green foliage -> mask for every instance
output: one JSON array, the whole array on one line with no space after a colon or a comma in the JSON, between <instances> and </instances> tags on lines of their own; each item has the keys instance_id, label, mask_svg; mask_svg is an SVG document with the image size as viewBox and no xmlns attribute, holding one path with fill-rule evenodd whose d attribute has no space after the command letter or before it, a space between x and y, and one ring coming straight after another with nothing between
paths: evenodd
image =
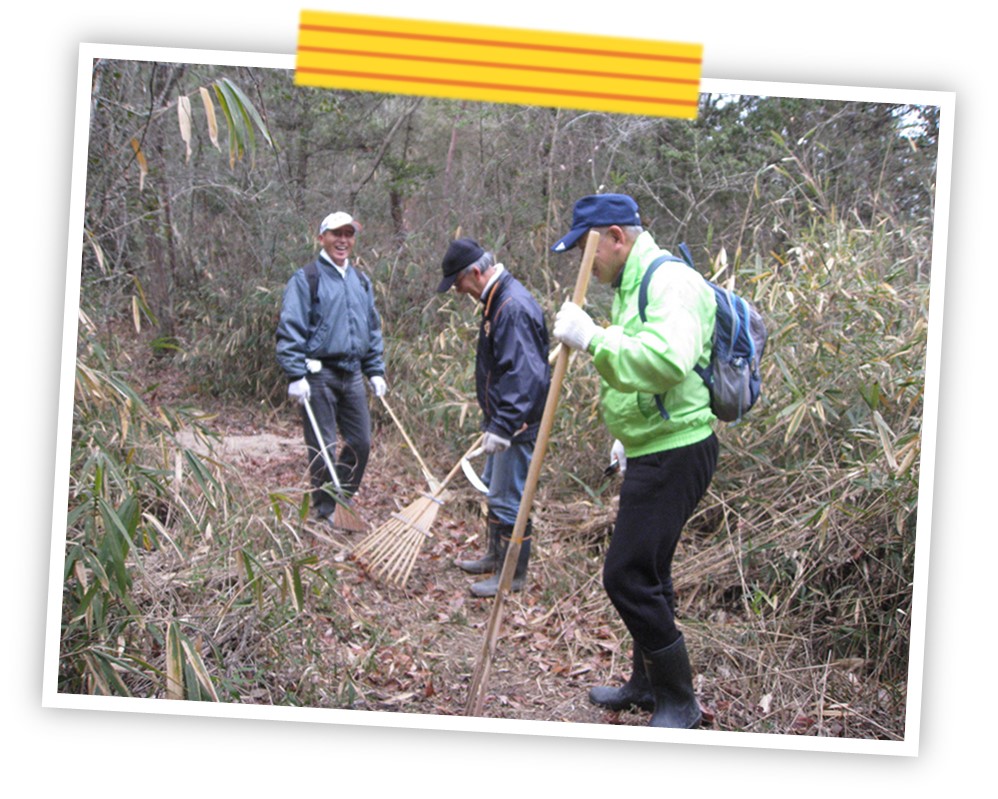
<instances>
[{"instance_id":1,"label":"green foliage","mask_svg":"<svg viewBox=\"0 0 998 799\"><path fill-rule=\"evenodd\" d=\"M689 242L702 269L754 300L770 324L762 401L741 425L721 427L722 459L710 493L692 526L676 584L703 621L722 611L739 618L738 644L769 639L794 642L776 655L745 663L747 672L848 659L903 704L911 605L924 388L938 111L932 108L774 97L704 95L696 122L296 89L289 71L244 70L230 79L207 68L192 76L175 66L115 63L96 66L82 307L100 321L81 336L65 573L62 690L165 696L176 683L188 698L348 705L356 698L363 669L339 668L327 679L282 680L260 676L307 671L323 646L316 633L295 623L305 611L325 608L337 575L314 560L296 538L308 505L295 491L268 485L265 499L246 498L232 472L212 455L203 422L188 411L149 407L120 371L113 331L153 325L152 350L182 366L201 395L275 405L284 399L284 381L274 362L274 334L284 282L314 251L316 222L339 207L363 220L356 261L372 277L383 319L393 406L429 461L446 462L463 449L479 426L472 374L478 310L467 298L434 294L445 243L460 230L492 250L535 293L550 319L574 282L578 258L552 255L548 246L568 227L575 198L598 190L633 194L660 245ZM598 377L585 357L572 359L542 479L549 503L586 502L592 513L609 512L611 485L601 476L610 443L598 412ZM253 131L268 130L272 147L254 163L226 163L193 132L191 161L172 137L155 139L157 115L184 86L214 86L236 144L253 148ZM147 131L154 199L139 192L129 142L141 129ZM344 641L361 637L372 654L388 634L330 617L331 634ZM596 317L607 318L612 293L594 284L587 302ZM202 423L199 447L179 442L178 430ZM237 629L259 633L251 650L238 642ZM147 86L163 89L151 102Z\"/></svg>"},{"instance_id":2,"label":"green foliage","mask_svg":"<svg viewBox=\"0 0 998 799\"><path fill-rule=\"evenodd\" d=\"M314 554L299 549L295 531L304 515L294 498L276 493L269 499L272 522L252 521L232 511L236 506L253 515L254 507L233 495L233 475L213 455L207 420L194 411L150 407L122 375L114 371L89 319L81 314L80 354L78 358L64 576L59 691L124 696L155 696L207 701L239 700L247 685L241 653L227 652L227 629L244 638L252 628L285 624L333 585L336 576L319 566Z\"/></svg>"},{"instance_id":3,"label":"green foliage","mask_svg":"<svg viewBox=\"0 0 998 799\"><path fill-rule=\"evenodd\" d=\"M220 292L202 311L200 319L193 323L205 333L190 343L181 360L189 365L191 377L204 395L232 398L250 396L262 398L276 404L283 398L284 380L274 358L275 331L280 304L280 292L260 286L233 298Z\"/></svg>"}]
</instances>

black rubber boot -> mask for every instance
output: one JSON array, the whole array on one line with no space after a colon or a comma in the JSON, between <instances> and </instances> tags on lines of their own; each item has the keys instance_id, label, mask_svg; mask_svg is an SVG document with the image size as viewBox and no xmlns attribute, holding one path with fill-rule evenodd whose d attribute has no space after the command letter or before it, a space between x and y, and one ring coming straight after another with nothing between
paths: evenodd
<instances>
[{"instance_id":1,"label":"black rubber boot","mask_svg":"<svg viewBox=\"0 0 998 799\"><path fill-rule=\"evenodd\" d=\"M655 652L643 654L644 660L654 699L654 711L648 726L686 729L698 726L703 716L693 689L691 669L684 639L681 635L673 644Z\"/></svg>"},{"instance_id":2,"label":"black rubber boot","mask_svg":"<svg viewBox=\"0 0 998 799\"><path fill-rule=\"evenodd\" d=\"M498 559L496 570L491 577L486 580L472 584L470 589L472 594L478 597L490 597L495 596L498 590L502 568L512 535L513 525L501 525L499 538ZM518 558L510 588L514 592L522 590L524 586L530 556L531 544L532 524L528 522L521 545Z\"/></svg>"},{"instance_id":3,"label":"black rubber boot","mask_svg":"<svg viewBox=\"0 0 998 799\"><path fill-rule=\"evenodd\" d=\"M454 564L464 571L471 574L487 574L501 569L502 561L499 557L500 522L496 518L489 516L486 523L487 551L484 557L476 560L456 560Z\"/></svg>"},{"instance_id":4,"label":"black rubber boot","mask_svg":"<svg viewBox=\"0 0 998 799\"><path fill-rule=\"evenodd\" d=\"M651 686L640 650L635 643L633 651L631 676L621 687L597 686L589 690L589 700L594 704L616 711L628 709L635 706L644 710L654 711L654 700Z\"/></svg>"}]
</instances>

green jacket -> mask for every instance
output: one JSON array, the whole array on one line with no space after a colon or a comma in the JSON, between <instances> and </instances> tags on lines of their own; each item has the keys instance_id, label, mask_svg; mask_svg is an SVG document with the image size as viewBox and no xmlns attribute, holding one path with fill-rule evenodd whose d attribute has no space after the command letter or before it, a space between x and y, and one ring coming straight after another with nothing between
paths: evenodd
<instances>
[{"instance_id":1,"label":"green jacket","mask_svg":"<svg viewBox=\"0 0 998 799\"><path fill-rule=\"evenodd\" d=\"M667 261L656 270L650 282L645 323L641 321L638 305L639 288L646 269L656 257L667 252L657 246L649 232L639 234L618 279L611 315L611 327L598 330L588 347L601 378L601 402L604 419L612 435L621 441L629 458L694 444L710 436L713 430L708 389L693 367L707 365L711 353L716 310L715 297L703 277L684 263ZM664 419L655 402L655 394L661 394L670 419Z\"/></svg>"}]
</instances>

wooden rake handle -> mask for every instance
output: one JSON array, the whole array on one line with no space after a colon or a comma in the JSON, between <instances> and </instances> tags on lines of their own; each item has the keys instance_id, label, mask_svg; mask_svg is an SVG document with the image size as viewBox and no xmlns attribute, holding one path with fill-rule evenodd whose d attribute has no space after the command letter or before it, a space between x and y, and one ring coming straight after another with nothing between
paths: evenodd
<instances>
[{"instance_id":1,"label":"wooden rake handle","mask_svg":"<svg viewBox=\"0 0 998 799\"><path fill-rule=\"evenodd\" d=\"M500 576L499 583L488 625L486 638L473 679L464 715L473 716L481 715L484 699L484 691L496 646L505 595L509 591L519 554L525 528L531 512L543 462L552 430L561 387L567 370L570 348L562 346L557 351L550 385L517 517ZM587 291L599 235L597 231L589 231L572 299L575 304L582 306Z\"/></svg>"},{"instance_id":2,"label":"wooden rake handle","mask_svg":"<svg viewBox=\"0 0 998 799\"><path fill-rule=\"evenodd\" d=\"M461 469L461 461L471 456L482 443L484 439L484 434L481 434L461 457L439 485L431 492L433 497L437 498L444 491L446 487Z\"/></svg>"},{"instance_id":3,"label":"wooden rake handle","mask_svg":"<svg viewBox=\"0 0 998 799\"><path fill-rule=\"evenodd\" d=\"M434 476L420 455L412 441L398 418L383 396L378 397L383 406L390 416L398 428L404 440L416 458L420 466L429 485L431 491L435 491L441 483Z\"/></svg>"}]
</instances>

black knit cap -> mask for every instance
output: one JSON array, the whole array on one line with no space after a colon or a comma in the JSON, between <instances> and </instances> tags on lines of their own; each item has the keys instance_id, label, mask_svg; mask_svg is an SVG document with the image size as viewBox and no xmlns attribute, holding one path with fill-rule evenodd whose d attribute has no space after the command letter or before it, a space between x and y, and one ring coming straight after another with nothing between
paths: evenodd
<instances>
[{"instance_id":1,"label":"black knit cap","mask_svg":"<svg viewBox=\"0 0 998 799\"><path fill-rule=\"evenodd\" d=\"M449 245L442 262L443 278L437 289L438 294L448 291L454 283L459 273L465 268L480 259L485 253L484 249L476 242L469 238L459 238L452 241Z\"/></svg>"}]
</instances>

